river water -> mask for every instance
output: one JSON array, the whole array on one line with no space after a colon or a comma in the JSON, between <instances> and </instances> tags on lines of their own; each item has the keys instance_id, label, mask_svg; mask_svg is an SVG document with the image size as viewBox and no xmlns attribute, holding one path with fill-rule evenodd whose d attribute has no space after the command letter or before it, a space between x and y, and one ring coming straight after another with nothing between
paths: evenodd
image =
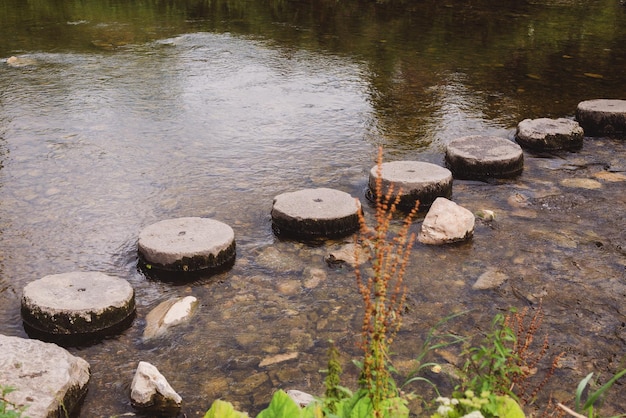
<instances>
[{"instance_id":1,"label":"river water","mask_svg":"<svg viewBox=\"0 0 626 418\"><path fill-rule=\"evenodd\" d=\"M505 2L462 1L383 4L353 1L259 2L187 0L182 2L9 0L0 7L0 333L26 337L19 312L22 287L48 274L91 269L126 278L136 290L137 318L126 332L91 346L68 348L91 363L92 377L80 417L108 417L133 411L127 393L138 360L154 363L183 398L185 416L201 416L215 398L227 399L253 415L267 404L275 388L298 389L321 395L328 339L334 339L342 353L347 385L353 387L356 372L349 359L359 358L360 302L351 268L326 264L326 255L352 239L306 244L275 238L269 216L274 195L309 187L336 187L364 200L369 169L373 166L378 144L384 147L386 160L421 160L443 165L445 143L462 135L485 134L513 138L517 122L530 117L573 117L578 102L596 98L626 98L626 8L614 0ZM494 222L478 221L472 241L442 248L416 244L405 280L410 294L403 327L393 347L398 366L415 357L429 329L440 319L455 312L470 311L446 325L446 330L475 338L486 332L495 313L541 304L546 315L540 333L550 335L551 353L566 352L554 380L541 395L569 402L579 380L593 370L604 378L624 367L626 343L626 141L618 139L588 137L579 153L525 154L525 172L517 179L491 182L454 181L453 200L475 212L485 208L497 213ZM148 279L137 268L137 237L142 228L159 220L187 216L211 217L231 225L236 232L237 260L229 271L176 285ZM152 342L141 341L146 314L164 299L193 294L202 304L191 322ZM472 284L485 272L498 272L508 279L498 289L473 291ZM293 360L260 368L258 363L279 354L291 355ZM607 413L618 412L621 386L606 404ZM452 349L431 358L444 363L459 353ZM5 62L14 55L18 64Z\"/></svg>"}]
</instances>

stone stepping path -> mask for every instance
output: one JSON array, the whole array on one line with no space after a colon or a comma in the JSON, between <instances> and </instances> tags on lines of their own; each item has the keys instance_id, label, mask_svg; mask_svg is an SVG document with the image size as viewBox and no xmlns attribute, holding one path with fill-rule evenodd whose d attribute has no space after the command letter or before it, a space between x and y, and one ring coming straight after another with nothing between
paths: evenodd
<instances>
[{"instance_id":1,"label":"stone stepping path","mask_svg":"<svg viewBox=\"0 0 626 418\"><path fill-rule=\"evenodd\" d=\"M584 135L584 130L577 122L569 119L561 118L556 119L542 118L537 119L525 119L518 124L516 135L516 141L523 147L538 151L571 150L576 150L582 148Z\"/></svg>"},{"instance_id":2,"label":"stone stepping path","mask_svg":"<svg viewBox=\"0 0 626 418\"><path fill-rule=\"evenodd\" d=\"M447 145L445 157L446 164L453 173L455 178L464 179L508 178L517 176L522 173L524 164L523 159L523 152L520 146L503 137L474 135L455 139Z\"/></svg>"},{"instance_id":3,"label":"stone stepping path","mask_svg":"<svg viewBox=\"0 0 626 418\"><path fill-rule=\"evenodd\" d=\"M576 112L576 119L583 129L587 136L612 136L626 138L626 100L608 99L595 99L593 100L583 101L578 104Z\"/></svg>"},{"instance_id":4,"label":"stone stepping path","mask_svg":"<svg viewBox=\"0 0 626 418\"><path fill-rule=\"evenodd\" d=\"M314 189L303 189L298 191L281 194L274 198L271 214L274 232L278 235L304 239L327 238L335 238L348 235L359 229L358 215L361 210L360 202L349 194L338 190L326 188L316 188Z\"/></svg>"},{"instance_id":5,"label":"stone stepping path","mask_svg":"<svg viewBox=\"0 0 626 418\"><path fill-rule=\"evenodd\" d=\"M128 326L134 317L135 307L134 290L126 280L97 272L71 272L46 276L24 286L21 307L22 318L26 327L30 327L32 331L52 337L57 336L76 336L109 334Z\"/></svg>"},{"instance_id":6,"label":"stone stepping path","mask_svg":"<svg viewBox=\"0 0 626 418\"><path fill-rule=\"evenodd\" d=\"M382 182L381 193L386 197L392 187L392 202L400 193L399 209L410 209L414 207L416 201L419 200L419 211L429 208L437 197L450 197L452 193L452 185L453 177L450 170L431 163L414 161L396 161L381 164L381 178ZM369 193L376 199L376 184L379 170L378 165L370 169L369 180Z\"/></svg>"},{"instance_id":7,"label":"stone stepping path","mask_svg":"<svg viewBox=\"0 0 626 418\"><path fill-rule=\"evenodd\" d=\"M236 248L234 232L230 226L214 219L195 217L185 217L159 221L143 229L139 235L138 248L140 260L145 267L159 271L182 273L216 269L231 265L234 261L236 254Z\"/></svg>"}]
</instances>

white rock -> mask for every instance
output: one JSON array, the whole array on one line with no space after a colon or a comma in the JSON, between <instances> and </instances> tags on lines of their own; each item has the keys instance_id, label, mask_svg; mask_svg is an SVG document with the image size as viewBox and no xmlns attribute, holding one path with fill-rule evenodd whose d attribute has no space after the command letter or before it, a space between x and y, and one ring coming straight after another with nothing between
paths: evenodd
<instances>
[{"instance_id":1,"label":"white rock","mask_svg":"<svg viewBox=\"0 0 626 418\"><path fill-rule=\"evenodd\" d=\"M146 316L146 327L144 331L143 338L148 339L161 336L171 327L187 321L193 316L198 304L197 298L190 296L170 299L161 303Z\"/></svg>"},{"instance_id":2,"label":"white rock","mask_svg":"<svg viewBox=\"0 0 626 418\"><path fill-rule=\"evenodd\" d=\"M311 395L307 393L297 390L287 390L286 392L289 397L301 407L303 408L315 401L315 398Z\"/></svg>"},{"instance_id":3,"label":"white rock","mask_svg":"<svg viewBox=\"0 0 626 418\"><path fill-rule=\"evenodd\" d=\"M471 238L473 234L475 222L475 217L470 211L443 197L439 197L434 202L424 219L418 239L421 242L425 244L437 245L455 242L465 240Z\"/></svg>"},{"instance_id":4,"label":"white rock","mask_svg":"<svg viewBox=\"0 0 626 418\"><path fill-rule=\"evenodd\" d=\"M162 411L173 410L180 408L182 403L182 399L180 395L174 391L164 376L160 373L156 367L149 363L141 361L138 365L136 372L131 385L131 402L136 407Z\"/></svg>"}]
</instances>

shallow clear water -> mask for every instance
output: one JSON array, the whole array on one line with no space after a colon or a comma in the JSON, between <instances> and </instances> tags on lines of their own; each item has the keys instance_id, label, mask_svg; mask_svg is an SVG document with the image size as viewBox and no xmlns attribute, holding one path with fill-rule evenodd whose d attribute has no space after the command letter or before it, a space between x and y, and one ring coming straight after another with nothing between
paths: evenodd
<instances>
[{"instance_id":1,"label":"shallow clear water","mask_svg":"<svg viewBox=\"0 0 626 418\"><path fill-rule=\"evenodd\" d=\"M110 416L131 411L127 391L138 360L153 362L183 397L186 416L200 416L215 398L228 399L254 414L265 405L276 387L321 393L327 339L334 339L343 353L347 378L356 376L348 361L360 355L355 345L360 327L360 302L350 267L328 266L323 258L343 240L310 245L276 239L271 230L270 210L274 195L307 187L333 187L363 199L368 177L379 143L385 147L386 160L414 159L442 164L445 143L459 136L490 133L512 139L516 123L527 117L573 117L577 102L598 97L626 98L626 12L614 1L511 4L499 12L485 6L419 4L410 9L345 3L333 7L318 3L313 11L298 3L269 11L235 3L227 16L189 3L186 10L135 9L112 2L95 11L67 2L67 12L42 19L43 1L26 10L5 4L0 57L18 56L21 65L0 64L0 333L25 337L19 313L21 290L26 283L49 274L78 270L97 270L128 279L136 290L138 318L124 334L89 347L69 349L91 363L92 377L81 417ZM525 156L525 171L518 179L488 183L455 180L452 199L471 210L490 209L497 213L494 223L478 222L472 241L448 247L416 246L406 278L409 294L408 310L394 348L399 364L413 358L428 329L443 317L466 309L471 312L447 326L450 330L474 337L487 329L494 314L512 307L535 306L542 298L553 351L568 352L553 389L563 399L589 371L615 372L623 361L626 342L624 299L626 295L626 141L587 138L581 152ZM230 271L179 286L150 280L137 270L136 240L142 228L158 220L185 216L213 217L234 227L238 259ZM155 342L141 342L145 315L162 300L187 293L198 297L202 305L193 320ZM494 269L506 274L508 281L495 291L475 291L470 287L481 274ZM260 369L260 360L282 353L298 353L298 359ZM312 280L311 268L324 271L320 281Z\"/></svg>"}]
</instances>

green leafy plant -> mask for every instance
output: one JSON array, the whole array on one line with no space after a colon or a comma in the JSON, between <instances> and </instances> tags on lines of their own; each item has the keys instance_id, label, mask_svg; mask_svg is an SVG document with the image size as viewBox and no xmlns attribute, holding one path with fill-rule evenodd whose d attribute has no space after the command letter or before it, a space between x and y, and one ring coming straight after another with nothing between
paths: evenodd
<instances>
[{"instance_id":1,"label":"green leafy plant","mask_svg":"<svg viewBox=\"0 0 626 418\"><path fill-rule=\"evenodd\" d=\"M325 379L325 385L326 389L324 398L323 400L324 408L328 414L336 414L340 404L344 399L351 398L353 395L350 390L340 385L342 370L339 360L339 353L333 341L329 341L330 344L328 352L328 368L324 372L328 373Z\"/></svg>"},{"instance_id":2,"label":"green leafy plant","mask_svg":"<svg viewBox=\"0 0 626 418\"><path fill-rule=\"evenodd\" d=\"M466 351L467 359L463 369L464 380L460 386L462 392L469 390L476 393L490 392L488 393L513 395L512 386L514 376L522 373L518 361L517 355L513 348L517 340L515 333L511 328L505 325L505 315L497 314L492 322L492 329L478 346L471 347Z\"/></svg>"},{"instance_id":3,"label":"green leafy plant","mask_svg":"<svg viewBox=\"0 0 626 418\"><path fill-rule=\"evenodd\" d=\"M554 356L549 364L543 364L551 359L547 352L549 346L547 336L541 341L536 341L537 333L543 318L543 312L540 305L531 317L527 314L529 309L525 308L520 311L512 310L507 315L499 314L494 317L491 330L479 345L470 348L466 351L467 359L463 369L464 380L458 388L462 391L469 389L477 393L487 392L497 395L506 395L516 400L522 405L533 403L538 395L553 375L563 352ZM541 365L545 370L542 376L537 374Z\"/></svg>"},{"instance_id":4,"label":"green leafy plant","mask_svg":"<svg viewBox=\"0 0 626 418\"><path fill-rule=\"evenodd\" d=\"M8 386L0 386L0 418L29 418L23 414L27 407L17 405L7 399L7 395L16 389Z\"/></svg>"}]
</instances>

